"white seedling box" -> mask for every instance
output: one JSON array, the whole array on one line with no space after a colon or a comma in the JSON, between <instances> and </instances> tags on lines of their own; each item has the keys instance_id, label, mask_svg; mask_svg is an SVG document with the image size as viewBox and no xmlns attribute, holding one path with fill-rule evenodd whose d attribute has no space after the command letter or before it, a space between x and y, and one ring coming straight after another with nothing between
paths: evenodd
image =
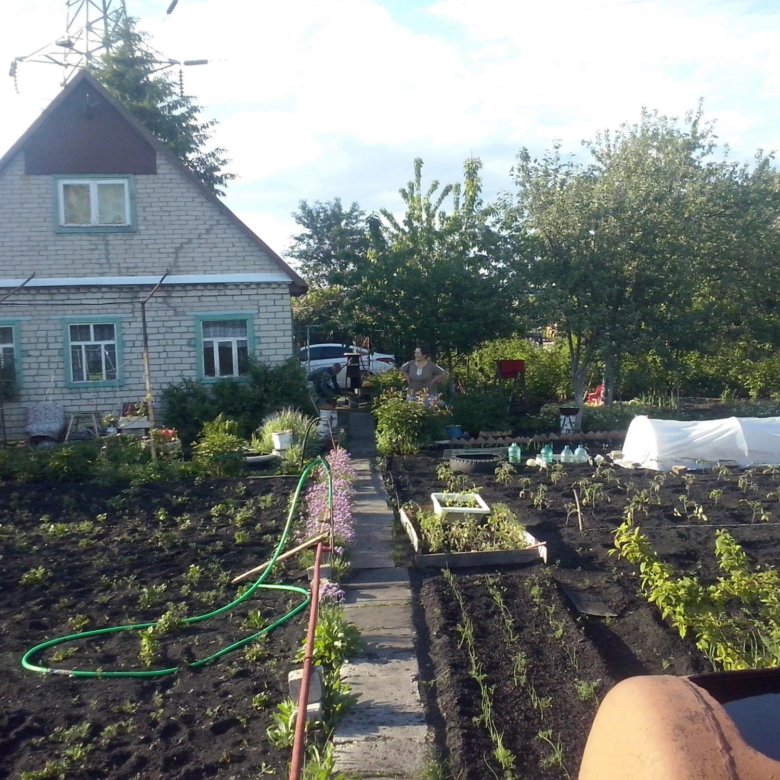
<instances>
[{"instance_id":1,"label":"white seedling box","mask_svg":"<svg viewBox=\"0 0 780 780\"><path fill-rule=\"evenodd\" d=\"M460 515L469 514L484 515L490 513L490 508L481 496L477 493L432 493L433 512L437 515ZM466 506L465 503L472 503L476 501L477 506ZM459 501L463 501L464 505L459 505Z\"/></svg>"}]
</instances>

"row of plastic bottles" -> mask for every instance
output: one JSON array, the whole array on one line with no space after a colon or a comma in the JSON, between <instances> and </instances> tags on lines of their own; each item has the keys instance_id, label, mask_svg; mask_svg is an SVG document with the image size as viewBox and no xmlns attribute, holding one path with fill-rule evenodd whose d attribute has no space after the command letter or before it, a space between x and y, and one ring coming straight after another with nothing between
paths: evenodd
<instances>
[{"instance_id":1,"label":"row of plastic bottles","mask_svg":"<svg viewBox=\"0 0 780 780\"><path fill-rule=\"evenodd\" d=\"M589 455L586 449L582 445L578 445L573 452L569 445L565 445L561 453L560 458L560 463L586 463L589 459ZM511 464L521 464L522 451L520 447L517 443L512 443L508 449L508 459ZM551 445L547 444L542 447L538 457L546 464L553 463L553 449Z\"/></svg>"}]
</instances>

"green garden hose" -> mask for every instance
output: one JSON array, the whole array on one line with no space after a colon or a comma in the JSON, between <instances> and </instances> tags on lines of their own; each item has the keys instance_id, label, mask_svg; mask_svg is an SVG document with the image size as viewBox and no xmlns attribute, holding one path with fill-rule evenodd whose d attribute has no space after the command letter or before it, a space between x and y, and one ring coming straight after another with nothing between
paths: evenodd
<instances>
[{"instance_id":1,"label":"green garden hose","mask_svg":"<svg viewBox=\"0 0 780 780\"><path fill-rule=\"evenodd\" d=\"M255 641L289 620L307 607L311 599L310 590L298 586L278 584L265 584L265 580L270 574L287 541L302 490L314 468L321 465L326 471L328 485L328 505L332 508L332 482L329 463L321 457L317 457L304 468L297 485L282 534L269 563L256 581L240 596L226 605L204 614L186 618L182 621L183 625L195 625L228 612L251 597L257 589L278 590L301 594L303 598L300 604L268 626L248 637L222 648L208 656L188 664L153 670L84 670L53 668L32 663L32 659L43 651L58 645L74 642L89 638L128 631L140 631L156 626L159 621L154 621L85 631L52 639L36 645L27 651L22 658L21 664L24 669L41 674L58 674L78 678L154 678L172 675L185 668L198 668L206 666L222 657Z\"/></svg>"}]
</instances>

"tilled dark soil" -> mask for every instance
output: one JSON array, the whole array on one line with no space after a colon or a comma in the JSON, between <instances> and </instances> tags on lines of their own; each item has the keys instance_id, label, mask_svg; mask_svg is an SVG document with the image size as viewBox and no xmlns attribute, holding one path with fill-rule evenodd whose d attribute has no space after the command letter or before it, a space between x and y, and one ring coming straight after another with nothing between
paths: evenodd
<instances>
[{"instance_id":1,"label":"tilled dark soil","mask_svg":"<svg viewBox=\"0 0 780 780\"><path fill-rule=\"evenodd\" d=\"M567 465L558 480L549 473L522 467L507 485L498 484L493 473L472 476L488 504L507 503L534 536L548 543L550 565L453 571L463 610L446 579L436 570L418 571L415 576L420 651L427 679L423 687L442 751L449 761L451 777L479 780L489 777L575 778L597 703L614 684L629 676L647 674L684 675L712 670L690 639L682 640L638 594L638 577L631 566L611 555L614 528L620 524L630 485L652 491L660 499L639 522L657 552L677 569L712 583L721 574L713 552L716 528L727 528L756 564L777 566L780 561L778 526L780 519L780 473L772 469L662 476L645 470L602 472L603 498L594 506L583 506L581 530L572 493L578 480L593 479L593 466ZM390 459L388 487L401 504L412 501L429 508L431 493L445 488L434 472L442 457L437 453ZM497 759L463 641L464 612L472 622L486 685L492 687L492 718L515 765L510 771ZM615 615L608 617L585 616L575 611L562 586L604 602ZM539 500L539 485L545 485L544 502Z\"/></svg>"},{"instance_id":2,"label":"tilled dark soil","mask_svg":"<svg viewBox=\"0 0 780 780\"><path fill-rule=\"evenodd\" d=\"M36 674L21 667L22 654L38 643L74 632L158 619L172 605L182 606L188 616L206 613L232 601L246 587L229 585L230 578L270 558L282 529L294 481L249 479L170 485L155 484L118 490L90 486L7 484L0 486L0 562L4 578L0 599L0 776L12 778L180 778L285 776L290 752L277 750L265 735L276 705L287 696L287 676L305 632L306 610L261 640L198 669L190 664L250 635L302 602L301 594L260 590L231 612L159 639L151 667L140 660L140 632L129 632L52 647L32 659L37 665L70 670L151 670L182 666L175 675L146 679L76 679L62 674ZM295 563L276 570L268 581L306 585L305 572Z\"/></svg>"}]
</instances>

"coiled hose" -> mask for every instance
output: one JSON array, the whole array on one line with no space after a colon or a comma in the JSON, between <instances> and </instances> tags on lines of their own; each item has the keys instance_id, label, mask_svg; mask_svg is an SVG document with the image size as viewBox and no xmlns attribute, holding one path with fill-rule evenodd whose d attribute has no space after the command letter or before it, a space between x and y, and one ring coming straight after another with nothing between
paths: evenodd
<instances>
[{"instance_id":1,"label":"coiled hose","mask_svg":"<svg viewBox=\"0 0 780 780\"><path fill-rule=\"evenodd\" d=\"M252 596L257 589L278 590L301 594L302 600L300 604L268 626L246 638L222 648L208 656L190 663L156 670L87 670L52 668L33 663L33 659L42 652L56 646L98 636L103 636L128 631L140 631L157 626L157 621L109 627L81 632L55 638L36 645L27 651L22 658L21 664L24 669L41 674L58 674L78 678L156 678L172 675L185 668L199 668L209 665L226 655L251 643L282 625L307 607L311 600L310 590L295 585L273 584L265 583L287 541L301 493L313 470L319 465L325 469L328 486L328 507L332 510L332 482L330 466L324 458L318 457L307 464L299 479L281 536L268 565L254 583L240 596L226 605L204 614L183 619L183 625L195 625L229 612Z\"/></svg>"}]
</instances>

